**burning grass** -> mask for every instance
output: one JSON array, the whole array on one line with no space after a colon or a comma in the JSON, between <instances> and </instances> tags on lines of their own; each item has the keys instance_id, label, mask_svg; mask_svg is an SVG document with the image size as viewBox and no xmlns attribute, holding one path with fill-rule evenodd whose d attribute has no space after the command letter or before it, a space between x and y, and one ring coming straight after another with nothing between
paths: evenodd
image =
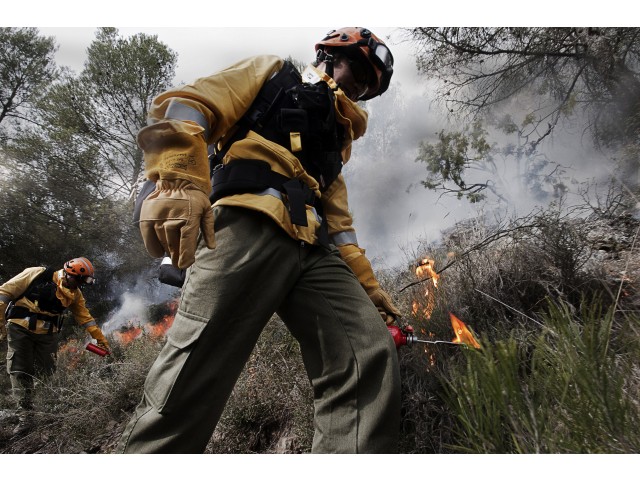
<instances>
[{"instance_id":1,"label":"burning grass","mask_svg":"<svg viewBox=\"0 0 640 480\"><path fill-rule=\"evenodd\" d=\"M607 237L607 226L619 237L635 238L640 225L622 212L626 232L619 231L620 219L595 216L575 220L553 212L546 212L523 225L509 226L499 235L480 221L451 232L446 244L425 249L426 255L437 259L433 269L440 274L435 302L429 316L409 321L421 326L422 333L441 338L447 310L453 310L480 334L481 349L462 348L457 351L432 352L423 372L414 368L405 385L406 417L410 417L411 430L440 434L441 443L420 445L418 435L407 450L420 452L521 453L637 453L640 443L640 406L637 400L640 389L640 327L640 299L636 294L639 275L638 256L630 240L616 252L598 250L591 239ZM422 295L422 282L405 290L416 299ZM413 282L411 274L394 278L396 290L402 283ZM458 252L450 269L440 270L452 253ZM442 426L434 432L416 419ZM425 383L431 387L430 395L424 395ZM606 275L617 268L625 274ZM431 416L420 404L430 404ZM439 381L427 382L434 375Z\"/></svg>"}]
</instances>

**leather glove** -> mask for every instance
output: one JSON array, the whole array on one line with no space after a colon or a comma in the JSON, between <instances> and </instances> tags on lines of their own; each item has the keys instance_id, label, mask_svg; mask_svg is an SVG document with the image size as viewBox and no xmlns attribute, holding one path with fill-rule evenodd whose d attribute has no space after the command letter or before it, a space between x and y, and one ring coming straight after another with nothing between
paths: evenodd
<instances>
[{"instance_id":1,"label":"leather glove","mask_svg":"<svg viewBox=\"0 0 640 480\"><path fill-rule=\"evenodd\" d=\"M379 288L369 293L369 297L377 308L383 320L385 321L386 325L390 325L394 323L396 319L400 317L401 315L400 311L396 308L388 294L380 288Z\"/></svg>"},{"instance_id":2,"label":"leather glove","mask_svg":"<svg viewBox=\"0 0 640 480\"><path fill-rule=\"evenodd\" d=\"M97 345L105 350L110 351L110 346L103 333L99 327L95 325L86 328L87 332L91 335L91 337L97 341Z\"/></svg>"},{"instance_id":3,"label":"leather glove","mask_svg":"<svg viewBox=\"0 0 640 480\"><path fill-rule=\"evenodd\" d=\"M156 182L156 190L149 195L143 202L140 216L140 228L145 246L150 255L157 258L162 257L166 252L171 258L173 265L182 270L194 263L199 230L201 230L207 247L211 249L215 248L214 227L214 219L213 214L208 196L191 182L182 179L172 180L161 179Z\"/></svg>"},{"instance_id":4,"label":"leather glove","mask_svg":"<svg viewBox=\"0 0 640 480\"><path fill-rule=\"evenodd\" d=\"M385 291L381 289L379 283L375 277L371 264L365 255L365 251L354 244L345 244L338 246L341 256L354 273L374 304L377 308L382 318L388 326L393 324L396 318L400 317L401 313L394 305L390 297Z\"/></svg>"}]
</instances>

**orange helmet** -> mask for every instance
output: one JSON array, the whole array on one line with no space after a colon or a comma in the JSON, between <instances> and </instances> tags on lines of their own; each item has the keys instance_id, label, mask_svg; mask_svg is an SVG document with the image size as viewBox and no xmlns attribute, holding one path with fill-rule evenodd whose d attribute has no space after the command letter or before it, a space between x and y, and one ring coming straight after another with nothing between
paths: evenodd
<instances>
[{"instance_id":1,"label":"orange helmet","mask_svg":"<svg viewBox=\"0 0 640 480\"><path fill-rule=\"evenodd\" d=\"M343 49L343 53L350 58L364 60L371 66L375 74L376 83L370 86L369 91L359 100L368 100L385 92L388 88L393 71L393 56L385 43L376 36L368 29L360 27L348 27L330 31L315 47L318 61L325 61L332 48Z\"/></svg>"},{"instance_id":2,"label":"orange helmet","mask_svg":"<svg viewBox=\"0 0 640 480\"><path fill-rule=\"evenodd\" d=\"M78 277L85 283L89 284L94 283L94 268L91 262L87 258L83 257L79 257L67 261L64 265L64 269L67 274Z\"/></svg>"}]
</instances>

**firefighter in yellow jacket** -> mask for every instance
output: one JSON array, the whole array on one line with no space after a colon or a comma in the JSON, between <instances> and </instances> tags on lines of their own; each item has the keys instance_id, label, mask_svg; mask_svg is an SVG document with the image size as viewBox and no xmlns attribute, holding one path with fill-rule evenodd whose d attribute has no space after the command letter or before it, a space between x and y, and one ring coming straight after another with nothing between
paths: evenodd
<instances>
[{"instance_id":1,"label":"firefighter in yellow jacket","mask_svg":"<svg viewBox=\"0 0 640 480\"><path fill-rule=\"evenodd\" d=\"M28 410L32 408L33 376L52 374L55 370L55 360L58 343L58 335L62 326L62 315L66 309L70 310L78 324L85 327L88 332L102 348L109 349L109 345L101 330L87 308L80 286L94 283L94 267L88 259L81 257L68 260L60 270L43 267L30 267L0 286L0 341L4 336L8 338L7 361L7 371L10 376L13 395L21 408Z\"/></svg>"},{"instance_id":2,"label":"firefighter in yellow jacket","mask_svg":"<svg viewBox=\"0 0 640 480\"><path fill-rule=\"evenodd\" d=\"M188 268L178 311L164 347L148 373L141 401L120 440L119 453L165 452L203 453L233 388L266 322L275 311L300 344L303 359L314 393L315 434L311 451L357 453L394 452L400 421L400 380L395 348L384 322L392 323L399 313L388 294L381 289L363 249L358 245L348 206L346 186L340 168L349 160L352 142L365 134L368 115L357 103L378 96L387 89L393 70L393 58L387 46L367 28L350 27L332 31L316 45L316 61L301 73L277 56L253 56L217 73L158 95L151 107L147 126L139 132L138 142L144 152L147 178L155 182L155 189L142 203L139 226L147 249L154 258L168 254L176 267Z\"/></svg>"}]
</instances>

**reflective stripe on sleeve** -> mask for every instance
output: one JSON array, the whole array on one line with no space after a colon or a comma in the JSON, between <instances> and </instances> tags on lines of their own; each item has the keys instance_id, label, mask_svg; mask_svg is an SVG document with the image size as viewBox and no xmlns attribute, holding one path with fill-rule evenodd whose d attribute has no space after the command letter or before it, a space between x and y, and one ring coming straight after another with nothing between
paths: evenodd
<instances>
[{"instance_id":1,"label":"reflective stripe on sleeve","mask_svg":"<svg viewBox=\"0 0 640 480\"><path fill-rule=\"evenodd\" d=\"M349 244L353 244L358 245L356 234L354 231L345 231L347 232L342 232L330 235L330 239L333 244L337 246L342 245Z\"/></svg>"},{"instance_id":2,"label":"reflective stripe on sleeve","mask_svg":"<svg viewBox=\"0 0 640 480\"><path fill-rule=\"evenodd\" d=\"M8 302L12 300L12 298L5 295L0 295L0 301L4 302Z\"/></svg>"},{"instance_id":3,"label":"reflective stripe on sleeve","mask_svg":"<svg viewBox=\"0 0 640 480\"><path fill-rule=\"evenodd\" d=\"M93 320L86 323L82 324L82 327L88 328L86 327L96 326L97 324L95 320Z\"/></svg>"},{"instance_id":4,"label":"reflective stripe on sleeve","mask_svg":"<svg viewBox=\"0 0 640 480\"><path fill-rule=\"evenodd\" d=\"M165 118L179 120L195 122L206 130L204 133L206 140L210 134L210 130L208 122L205 116L199 111L193 108L183 104L175 100L172 99L165 113Z\"/></svg>"}]
</instances>

